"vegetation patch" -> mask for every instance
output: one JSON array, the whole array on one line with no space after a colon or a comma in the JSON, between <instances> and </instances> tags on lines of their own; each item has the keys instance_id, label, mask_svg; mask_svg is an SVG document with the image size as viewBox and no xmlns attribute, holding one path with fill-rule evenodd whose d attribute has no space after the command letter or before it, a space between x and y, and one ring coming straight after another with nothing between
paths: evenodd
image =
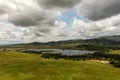
<instances>
[{"instance_id":1,"label":"vegetation patch","mask_svg":"<svg viewBox=\"0 0 120 80\"><path fill-rule=\"evenodd\" d=\"M112 65L108 65L97 62L89 61L90 60L82 61L76 61L60 59L57 60L53 59L49 59L41 58L41 54L28 54L19 52L11 51L4 51L0 52L0 80L119 80L120 78L120 68L116 68L111 66Z\"/></svg>"},{"instance_id":2,"label":"vegetation patch","mask_svg":"<svg viewBox=\"0 0 120 80\"><path fill-rule=\"evenodd\" d=\"M108 53L110 54L119 54L120 56L120 50L113 50Z\"/></svg>"}]
</instances>

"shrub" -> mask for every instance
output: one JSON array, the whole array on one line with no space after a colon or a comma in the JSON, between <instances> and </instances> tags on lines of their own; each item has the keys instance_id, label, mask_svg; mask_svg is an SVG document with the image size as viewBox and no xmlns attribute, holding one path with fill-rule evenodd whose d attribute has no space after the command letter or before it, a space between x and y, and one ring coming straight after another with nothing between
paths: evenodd
<instances>
[{"instance_id":1,"label":"shrub","mask_svg":"<svg viewBox=\"0 0 120 80\"><path fill-rule=\"evenodd\" d=\"M119 67L120 69L120 61L116 61L112 64L116 67Z\"/></svg>"},{"instance_id":2,"label":"shrub","mask_svg":"<svg viewBox=\"0 0 120 80\"><path fill-rule=\"evenodd\" d=\"M120 61L111 61L110 64L111 64L115 67L116 67L120 68Z\"/></svg>"}]
</instances>

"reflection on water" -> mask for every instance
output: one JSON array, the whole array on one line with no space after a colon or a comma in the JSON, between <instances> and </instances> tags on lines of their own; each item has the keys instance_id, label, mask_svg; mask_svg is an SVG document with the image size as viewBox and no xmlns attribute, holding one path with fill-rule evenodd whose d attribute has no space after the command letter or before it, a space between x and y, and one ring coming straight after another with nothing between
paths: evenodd
<instances>
[{"instance_id":1,"label":"reflection on water","mask_svg":"<svg viewBox=\"0 0 120 80\"><path fill-rule=\"evenodd\" d=\"M95 52L91 51L86 51L74 50L63 50L62 53L62 55L68 55L66 56L77 55L82 55L89 54L93 54Z\"/></svg>"},{"instance_id":2,"label":"reflection on water","mask_svg":"<svg viewBox=\"0 0 120 80\"><path fill-rule=\"evenodd\" d=\"M70 56L77 55L81 55L90 54L94 54L94 51L90 51L84 50L80 51L82 50L68 50L54 49L28 49L24 50L20 50L20 51L25 52L34 52L43 54L47 53L54 54L62 53L60 54Z\"/></svg>"}]
</instances>

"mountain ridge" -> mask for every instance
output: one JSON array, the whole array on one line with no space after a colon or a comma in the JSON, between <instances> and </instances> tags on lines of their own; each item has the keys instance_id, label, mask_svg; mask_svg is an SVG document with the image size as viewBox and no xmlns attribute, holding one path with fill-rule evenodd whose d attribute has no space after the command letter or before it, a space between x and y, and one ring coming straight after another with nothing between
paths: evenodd
<instances>
[{"instance_id":1,"label":"mountain ridge","mask_svg":"<svg viewBox=\"0 0 120 80\"><path fill-rule=\"evenodd\" d=\"M45 42L47 43L35 42L30 43L28 44L35 45L39 45L43 44L50 45L63 44L67 43L65 44L69 43L67 44L72 43L94 43L103 44L101 43L106 44L116 44L114 45L119 44L120 44L120 35L115 35L113 36L106 36L92 39L79 39L69 40L57 41Z\"/></svg>"}]
</instances>

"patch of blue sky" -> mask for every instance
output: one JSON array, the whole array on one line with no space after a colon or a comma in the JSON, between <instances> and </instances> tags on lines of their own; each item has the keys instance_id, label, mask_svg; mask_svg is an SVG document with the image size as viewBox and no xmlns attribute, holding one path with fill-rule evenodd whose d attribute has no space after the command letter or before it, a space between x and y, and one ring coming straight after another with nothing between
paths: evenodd
<instances>
[{"instance_id":1,"label":"patch of blue sky","mask_svg":"<svg viewBox=\"0 0 120 80\"><path fill-rule=\"evenodd\" d=\"M83 17L78 15L76 11L72 9L73 10L69 10L67 11L61 12L61 17L60 15L58 20L61 21L66 22L69 27L71 27L73 23L74 19L84 20L84 18Z\"/></svg>"},{"instance_id":2,"label":"patch of blue sky","mask_svg":"<svg viewBox=\"0 0 120 80\"><path fill-rule=\"evenodd\" d=\"M6 23L10 23L8 20L1 18L0 17L0 22Z\"/></svg>"},{"instance_id":3,"label":"patch of blue sky","mask_svg":"<svg viewBox=\"0 0 120 80\"><path fill-rule=\"evenodd\" d=\"M5 27L11 27L14 32L20 32L21 30L21 28L16 26L6 19L4 19L0 18L0 22L5 24L10 25ZM1 30L2 30L2 29L1 28ZM0 30L0 32L1 32L1 31Z\"/></svg>"},{"instance_id":4,"label":"patch of blue sky","mask_svg":"<svg viewBox=\"0 0 120 80\"><path fill-rule=\"evenodd\" d=\"M15 32L21 32L21 27L14 27L13 30Z\"/></svg>"}]
</instances>

